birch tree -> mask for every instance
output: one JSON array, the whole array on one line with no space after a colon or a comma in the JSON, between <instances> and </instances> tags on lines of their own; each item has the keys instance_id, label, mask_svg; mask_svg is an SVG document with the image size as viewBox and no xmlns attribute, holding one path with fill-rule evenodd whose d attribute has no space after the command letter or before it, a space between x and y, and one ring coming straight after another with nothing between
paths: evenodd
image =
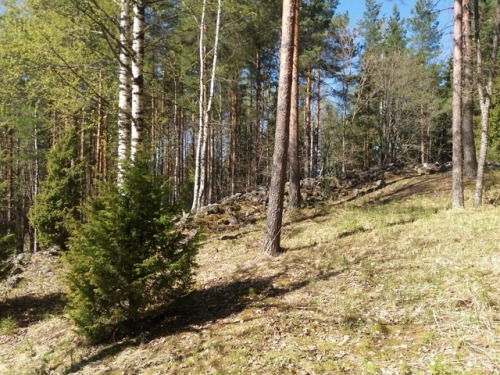
<instances>
[{"instance_id":1,"label":"birch tree","mask_svg":"<svg viewBox=\"0 0 500 375\"><path fill-rule=\"evenodd\" d=\"M143 140L144 120L144 78L143 74L144 66L144 48L145 26L145 16L146 0L133 0L132 54L131 68L132 76L132 92L131 115L132 119L130 155L133 162Z\"/></svg>"},{"instance_id":2,"label":"birch tree","mask_svg":"<svg viewBox=\"0 0 500 375\"><path fill-rule=\"evenodd\" d=\"M129 8L129 0L121 0L119 4L120 6L120 22L119 27L120 31L119 40L119 82L118 105L118 184L120 185L123 177L124 165L128 159L130 154L129 146L130 144L130 132L131 122L130 111L131 89L129 35L130 31Z\"/></svg>"},{"instance_id":3,"label":"birch tree","mask_svg":"<svg viewBox=\"0 0 500 375\"><path fill-rule=\"evenodd\" d=\"M210 85L207 99L205 95L206 88L205 75L205 68L206 48L204 39L205 37L205 20L207 0L203 0L203 4L200 22L199 53L199 60L200 64L199 73L199 86L200 90L199 99L199 116L198 139L196 148L195 175L192 210L196 210L206 204L207 171L207 149L209 130L209 120L215 88L215 76L217 63L219 36L221 13L221 0L218 0L218 4L216 21L215 38L213 48L213 59L211 69Z\"/></svg>"},{"instance_id":4,"label":"birch tree","mask_svg":"<svg viewBox=\"0 0 500 375\"><path fill-rule=\"evenodd\" d=\"M475 34L476 46L477 88L481 113L481 138L478 165L474 199L474 207L478 207L482 204L483 185L488 143L490 110L493 92L493 86L494 76L496 68L498 48L498 42L500 31L500 1L497 0L495 22L493 39L491 49L491 61L486 73L486 79L484 78L483 65L483 59L481 47L479 12L478 0L474 0L475 14Z\"/></svg>"}]
</instances>

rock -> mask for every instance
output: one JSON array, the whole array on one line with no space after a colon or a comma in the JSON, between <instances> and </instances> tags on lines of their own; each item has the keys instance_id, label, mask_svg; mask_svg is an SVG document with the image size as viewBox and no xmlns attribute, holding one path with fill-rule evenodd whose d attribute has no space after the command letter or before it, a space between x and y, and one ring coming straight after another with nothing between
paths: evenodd
<instances>
[{"instance_id":1,"label":"rock","mask_svg":"<svg viewBox=\"0 0 500 375\"><path fill-rule=\"evenodd\" d=\"M11 275L14 276L14 275L18 275L24 272L24 271L21 267L17 266L16 268L15 266L11 272Z\"/></svg>"},{"instance_id":2,"label":"rock","mask_svg":"<svg viewBox=\"0 0 500 375\"><path fill-rule=\"evenodd\" d=\"M228 219L229 225L233 225L232 226L240 224L239 223L239 221L237 217L233 215L229 216Z\"/></svg>"},{"instance_id":3,"label":"rock","mask_svg":"<svg viewBox=\"0 0 500 375\"><path fill-rule=\"evenodd\" d=\"M428 175L429 174L429 170L427 168L423 167L418 167L417 170L417 174L420 176L424 175Z\"/></svg>"},{"instance_id":4,"label":"rock","mask_svg":"<svg viewBox=\"0 0 500 375\"><path fill-rule=\"evenodd\" d=\"M220 238L220 240L224 241L225 240L235 240L239 238L239 235L222 235Z\"/></svg>"},{"instance_id":5,"label":"rock","mask_svg":"<svg viewBox=\"0 0 500 375\"><path fill-rule=\"evenodd\" d=\"M26 253L20 253L15 256L13 260L13 264L18 265L23 265L27 263L31 257L31 255Z\"/></svg>"},{"instance_id":6,"label":"rock","mask_svg":"<svg viewBox=\"0 0 500 375\"><path fill-rule=\"evenodd\" d=\"M217 204L211 204L207 206L207 214L211 215L212 214L219 214L223 213L223 209Z\"/></svg>"},{"instance_id":7,"label":"rock","mask_svg":"<svg viewBox=\"0 0 500 375\"><path fill-rule=\"evenodd\" d=\"M248 224L255 224L257 220L256 220L254 216L250 215L245 218L245 223Z\"/></svg>"},{"instance_id":8,"label":"rock","mask_svg":"<svg viewBox=\"0 0 500 375\"><path fill-rule=\"evenodd\" d=\"M8 277L6 281L7 285L13 287L17 285L22 281L25 279L19 275L13 275L9 277Z\"/></svg>"},{"instance_id":9,"label":"rock","mask_svg":"<svg viewBox=\"0 0 500 375\"><path fill-rule=\"evenodd\" d=\"M202 217L210 215L220 214L224 212L224 210L217 204L210 204L197 210L196 215L198 217Z\"/></svg>"},{"instance_id":10,"label":"rock","mask_svg":"<svg viewBox=\"0 0 500 375\"><path fill-rule=\"evenodd\" d=\"M175 225L179 227L184 227L187 223L190 216L190 215L189 211L187 214L183 209L182 214L182 216L176 220L176 221Z\"/></svg>"},{"instance_id":11,"label":"rock","mask_svg":"<svg viewBox=\"0 0 500 375\"><path fill-rule=\"evenodd\" d=\"M229 206L225 209L226 213L235 212L237 212L241 210L241 206L240 206L237 204L233 204Z\"/></svg>"},{"instance_id":12,"label":"rock","mask_svg":"<svg viewBox=\"0 0 500 375\"><path fill-rule=\"evenodd\" d=\"M50 268L46 266L44 266L43 268L42 266L41 272L44 276L49 277L55 276L54 275L54 274Z\"/></svg>"},{"instance_id":13,"label":"rock","mask_svg":"<svg viewBox=\"0 0 500 375\"><path fill-rule=\"evenodd\" d=\"M59 251L57 247L53 246L48 249L48 253L51 255L56 256L59 254Z\"/></svg>"}]
</instances>

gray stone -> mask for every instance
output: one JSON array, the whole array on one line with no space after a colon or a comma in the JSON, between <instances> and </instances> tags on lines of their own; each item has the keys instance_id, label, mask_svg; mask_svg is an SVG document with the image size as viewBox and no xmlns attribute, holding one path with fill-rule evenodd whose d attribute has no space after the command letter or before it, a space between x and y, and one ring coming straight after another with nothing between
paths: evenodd
<instances>
[{"instance_id":1,"label":"gray stone","mask_svg":"<svg viewBox=\"0 0 500 375\"><path fill-rule=\"evenodd\" d=\"M6 281L7 285L13 287L19 284L24 278L19 275L15 275L8 277Z\"/></svg>"},{"instance_id":2,"label":"gray stone","mask_svg":"<svg viewBox=\"0 0 500 375\"><path fill-rule=\"evenodd\" d=\"M237 217L232 215L228 217L229 226L230 225L238 225L239 223L239 221Z\"/></svg>"},{"instance_id":3,"label":"gray stone","mask_svg":"<svg viewBox=\"0 0 500 375\"><path fill-rule=\"evenodd\" d=\"M20 267L17 266L16 268L15 266L11 272L11 275L14 276L14 275L18 275L24 272L24 270Z\"/></svg>"}]
</instances>

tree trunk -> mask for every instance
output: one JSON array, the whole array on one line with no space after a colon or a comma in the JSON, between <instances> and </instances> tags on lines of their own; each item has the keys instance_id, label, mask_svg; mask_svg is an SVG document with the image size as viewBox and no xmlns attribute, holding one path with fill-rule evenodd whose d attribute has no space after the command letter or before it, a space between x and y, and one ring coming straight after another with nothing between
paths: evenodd
<instances>
[{"instance_id":1,"label":"tree trunk","mask_svg":"<svg viewBox=\"0 0 500 375\"><path fill-rule=\"evenodd\" d=\"M35 200L39 193L40 176L40 172L39 149L38 126L38 110L36 106L35 110L34 137L35 164L34 179L34 189L33 194ZM38 227L34 226L33 231L33 252L36 253L38 249L38 233L37 228Z\"/></svg>"},{"instance_id":2,"label":"tree trunk","mask_svg":"<svg viewBox=\"0 0 500 375\"><path fill-rule=\"evenodd\" d=\"M299 103L298 96L299 74L299 19L300 5L298 0L294 0L294 19L293 42L293 53L291 95L291 102L289 126L290 126L289 143L289 151L288 156L290 165L289 188L289 199L288 210L294 210L300 208L301 201L300 188L300 170L298 146L299 131L298 122L298 117Z\"/></svg>"},{"instance_id":3,"label":"tree trunk","mask_svg":"<svg viewBox=\"0 0 500 375\"><path fill-rule=\"evenodd\" d=\"M234 196L236 185L236 156L237 140L237 136L236 129L237 131L238 111L238 75L239 74L235 73L231 87L230 100L230 124L229 157L230 188L230 194Z\"/></svg>"},{"instance_id":4,"label":"tree trunk","mask_svg":"<svg viewBox=\"0 0 500 375\"><path fill-rule=\"evenodd\" d=\"M305 137L304 135L305 143L305 154L304 156L305 174L307 177L311 177L310 168L310 161L311 152L310 154L311 146L311 107L312 85L312 67L310 63L307 68L306 77L306 93L304 113L304 117Z\"/></svg>"},{"instance_id":5,"label":"tree trunk","mask_svg":"<svg viewBox=\"0 0 500 375\"><path fill-rule=\"evenodd\" d=\"M128 160L130 151L130 133L131 119L130 114L131 86L129 46L130 21L129 20L129 0L121 0L120 20L119 71L119 84L118 107L118 185L121 185L124 171L124 163Z\"/></svg>"},{"instance_id":6,"label":"tree trunk","mask_svg":"<svg viewBox=\"0 0 500 375\"><path fill-rule=\"evenodd\" d=\"M197 149L195 173L195 186L192 210L196 210L206 204L207 167L208 138L209 134L208 129L209 114L210 114L215 87L215 77L218 53L218 46L220 25L221 13L221 0L218 0L218 5L215 38L213 50L213 57L210 87L206 104L204 99L205 84L204 79L204 67L203 69L205 55L204 36L204 31L205 25L204 20L206 8L206 0L204 0L203 4L200 28L200 123Z\"/></svg>"},{"instance_id":7,"label":"tree trunk","mask_svg":"<svg viewBox=\"0 0 500 375\"><path fill-rule=\"evenodd\" d=\"M269 201L266 230L264 242L264 251L271 255L276 255L281 251L280 242L282 222L284 186L285 185L289 135L290 100L292 77L293 54L294 6L296 0L283 0L282 31L280 53L280 65L277 110L277 116L275 134L275 143L273 157L273 163L270 187L269 190Z\"/></svg>"},{"instance_id":8,"label":"tree trunk","mask_svg":"<svg viewBox=\"0 0 500 375\"><path fill-rule=\"evenodd\" d=\"M200 179L202 164L203 159L201 153L202 147L202 143L205 139L204 133L205 131L204 119L205 103L205 49L204 44L205 22L206 0L204 0L200 22L199 53L199 91L199 115L198 140L196 146L195 161L195 169L194 186L192 210L199 209Z\"/></svg>"},{"instance_id":9,"label":"tree trunk","mask_svg":"<svg viewBox=\"0 0 500 375\"><path fill-rule=\"evenodd\" d=\"M495 28L491 51L491 62L488 73L486 86L483 84L482 71L482 57L480 36L479 8L477 0L474 1L475 10L475 17L477 60L477 80L478 92L481 110L481 139L477 175L474 198L474 207L479 207L482 202L484 175L487 153L489 129L489 121L491 101L492 97L493 81L496 67L498 48L498 42L500 35L500 0L497 1L495 24Z\"/></svg>"},{"instance_id":10,"label":"tree trunk","mask_svg":"<svg viewBox=\"0 0 500 375\"><path fill-rule=\"evenodd\" d=\"M255 153L254 160L254 185L257 186L260 182L259 174L260 174L261 153L260 136L260 130L262 118L262 92L261 59L260 50L258 47L256 54L255 60L256 70L256 83L255 108L256 112L255 117L254 142L254 149Z\"/></svg>"},{"instance_id":11,"label":"tree trunk","mask_svg":"<svg viewBox=\"0 0 500 375\"><path fill-rule=\"evenodd\" d=\"M462 162L463 164L462 139L462 116L461 112L462 96L462 75L461 71L462 63L462 0L454 0L454 36L453 59L453 88L452 111L452 149L453 153L452 160L453 165L452 170L452 204L453 208L462 208L464 204L463 177Z\"/></svg>"},{"instance_id":12,"label":"tree trunk","mask_svg":"<svg viewBox=\"0 0 500 375\"><path fill-rule=\"evenodd\" d=\"M321 106L321 71L318 67L316 74L317 74L316 81L316 102L317 100L316 109L316 119L314 129L310 132L312 133L311 146L311 168L310 173L313 178L317 176L318 168L318 163L319 141L320 122Z\"/></svg>"},{"instance_id":13,"label":"tree trunk","mask_svg":"<svg viewBox=\"0 0 500 375\"><path fill-rule=\"evenodd\" d=\"M145 0L133 0L133 27L132 34L133 38L132 43L132 62L131 66L132 74L132 104L131 113L132 117L131 140L131 160L134 161L137 153L142 150L144 123L144 78L143 74L144 64L144 48L145 26Z\"/></svg>"},{"instance_id":14,"label":"tree trunk","mask_svg":"<svg viewBox=\"0 0 500 375\"><path fill-rule=\"evenodd\" d=\"M95 167L96 173L102 180L103 168L103 161L104 153L103 149L104 117L104 108L102 76L102 70L100 70L99 73L98 97L97 118L97 132L96 139L95 160L96 165Z\"/></svg>"},{"instance_id":15,"label":"tree trunk","mask_svg":"<svg viewBox=\"0 0 500 375\"><path fill-rule=\"evenodd\" d=\"M9 232L10 232L11 226L14 219L14 203L14 158L14 132L12 127L8 125L7 131L8 149L7 153L8 157L7 168L7 220Z\"/></svg>"},{"instance_id":16,"label":"tree trunk","mask_svg":"<svg viewBox=\"0 0 500 375\"><path fill-rule=\"evenodd\" d=\"M464 176L471 178L476 177L477 165L474 139L473 118L473 85L472 62L471 20L471 4L470 0L463 0L463 16L462 20L463 32L463 84L462 103L463 107L462 120L463 159L464 160L463 169Z\"/></svg>"},{"instance_id":17,"label":"tree trunk","mask_svg":"<svg viewBox=\"0 0 500 375\"><path fill-rule=\"evenodd\" d=\"M423 164L426 162L425 153L425 122L424 118L425 114L424 111L424 107L422 104L420 107L420 148L421 164Z\"/></svg>"}]
</instances>

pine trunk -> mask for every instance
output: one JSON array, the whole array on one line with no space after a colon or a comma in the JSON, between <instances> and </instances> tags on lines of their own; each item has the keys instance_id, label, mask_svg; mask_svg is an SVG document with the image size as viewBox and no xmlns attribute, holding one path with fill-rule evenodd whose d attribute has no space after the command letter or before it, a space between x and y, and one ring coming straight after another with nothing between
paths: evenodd
<instances>
[{"instance_id":1,"label":"pine trunk","mask_svg":"<svg viewBox=\"0 0 500 375\"><path fill-rule=\"evenodd\" d=\"M311 176L310 169L310 160L311 152L310 154L311 146L311 107L312 85L312 67L310 63L307 68L306 79L306 93L304 113L304 117L305 137L304 135L305 143L305 154L304 156L305 174L308 178Z\"/></svg>"},{"instance_id":2,"label":"pine trunk","mask_svg":"<svg viewBox=\"0 0 500 375\"><path fill-rule=\"evenodd\" d=\"M271 180L269 191L269 202L267 218L266 232L264 242L264 250L267 254L276 255L281 251L280 242L282 222L284 190L286 174L289 134L290 100L292 77L293 54L294 6L296 0L283 0L282 31L280 53L280 65L277 110L277 116L275 134L275 143L273 157L273 162Z\"/></svg>"},{"instance_id":3,"label":"pine trunk","mask_svg":"<svg viewBox=\"0 0 500 375\"><path fill-rule=\"evenodd\" d=\"M255 60L256 70L256 81L255 108L256 112L255 117L254 142L255 157L254 158L254 185L257 186L260 182L259 174L260 174L261 151L260 138L260 130L262 118L262 92L261 61L260 50L258 47L256 54Z\"/></svg>"},{"instance_id":4,"label":"pine trunk","mask_svg":"<svg viewBox=\"0 0 500 375\"><path fill-rule=\"evenodd\" d=\"M452 152L453 150L452 161L453 165L452 170L452 204L453 208L462 208L464 205L463 176L462 162L463 164L462 139L462 115L461 111L462 97L462 74L461 70L462 64L462 0L454 0L454 36L453 59L453 88L452 111Z\"/></svg>"},{"instance_id":5,"label":"pine trunk","mask_svg":"<svg viewBox=\"0 0 500 375\"><path fill-rule=\"evenodd\" d=\"M300 186L300 170L298 146L299 131L298 124L298 117L299 103L298 99L299 61L299 15L300 7L299 1L294 1L294 19L293 42L293 53L291 95L290 121L289 148L288 156L290 165L289 188L289 201L288 210L295 210L299 208L301 203Z\"/></svg>"},{"instance_id":6,"label":"pine trunk","mask_svg":"<svg viewBox=\"0 0 500 375\"><path fill-rule=\"evenodd\" d=\"M238 82L237 80L238 74L234 74L233 80L231 88L230 99L230 138L229 159L230 181L230 193L232 196L235 192L236 186L236 159L237 137L237 125L238 117L237 113L238 109Z\"/></svg>"},{"instance_id":7,"label":"pine trunk","mask_svg":"<svg viewBox=\"0 0 500 375\"><path fill-rule=\"evenodd\" d=\"M314 129L312 129L311 150L311 169L310 173L313 178L317 177L318 167L319 140L320 125L321 103L321 71L318 67L316 74L317 74L316 79L316 119Z\"/></svg>"},{"instance_id":8,"label":"pine trunk","mask_svg":"<svg viewBox=\"0 0 500 375\"><path fill-rule=\"evenodd\" d=\"M471 5L470 0L463 0L463 16L462 20L463 30L463 83L462 104L463 108L462 119L463 161L464 159L463 172L465 177L472 178L476 177L477 165L474 137L473 120L473 85L472 62L471 20Z\"/></svg>"}]
</instances>

